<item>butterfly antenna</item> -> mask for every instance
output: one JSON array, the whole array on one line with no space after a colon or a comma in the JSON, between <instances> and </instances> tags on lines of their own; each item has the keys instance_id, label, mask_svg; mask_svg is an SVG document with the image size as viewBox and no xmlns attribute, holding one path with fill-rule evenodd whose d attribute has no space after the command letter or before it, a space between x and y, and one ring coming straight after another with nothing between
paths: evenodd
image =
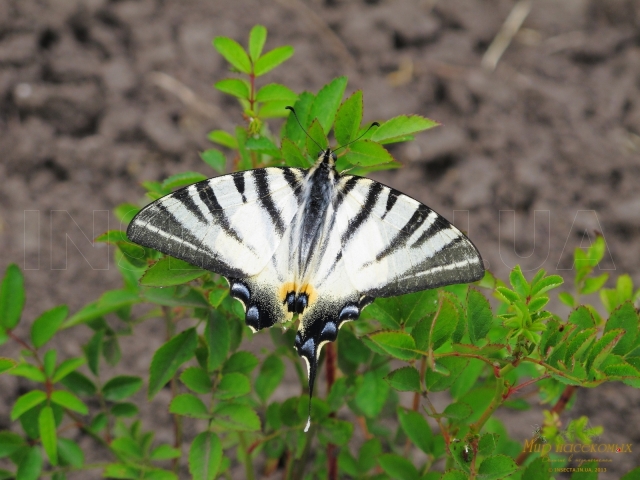
<instances>
[{"instance_id":1,"label":"butterfly antenna","mask_svg":"<svg viewBox=\"0 0 640 480\"><path fill-rule=\"evenodd\" d=\"M320 151L324 150L316 140L312 137L310 135L301 123L293 107L289 106L286 106L285 109L290 110L293 114L296 120L300 127L307 136L319 147Z\"/></svg>"},{"instance_id":2,"label":"butterfly antenna","mask_svg":"<svg viewBox=\"0 0 640 480\"><path fill-rule=\"evenodd\" d=\"M357 138L346 144L341 146L334 150L334 153L341 149L346 147L359 140L368 133L368 132L373 126L378 127L381 125L377 122L373 122L367 129L364 133Z\"/></svg>"}]
</instances>

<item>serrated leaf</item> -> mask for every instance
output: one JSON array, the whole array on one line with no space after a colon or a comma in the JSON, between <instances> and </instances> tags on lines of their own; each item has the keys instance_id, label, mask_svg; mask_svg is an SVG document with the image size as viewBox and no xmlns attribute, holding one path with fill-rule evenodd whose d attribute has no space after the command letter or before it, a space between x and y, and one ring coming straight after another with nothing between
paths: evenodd
<instances>
[{"instance_id":1,"label":"serrated leaf","mask_svg":"<svg viewBox=\"0 0 640 480\"><path fill-rule=\"evenodd\" d=\"M230 399L248 394L251 390L251 385L248 377L241 373L234 372L232 373L225 374L222 378L216 389L215 394L216 397L222 399Z\"/></svg>"},{"instance_id":2,"label":"serrated leaf","mask_svg":"<svg viewBox=\"0 0 640 480\"><path fill-rule=\"evenodd\" d=\"M25 302L24 277L18 266L14 264L10 264L5 271L5 275L0 286L0 326L7 330L15 328L19 321Z\"/></svg>"},{"instance_id":3,"label":"serrated leaf","mask_svg":"<svg viewBox=\"0 0 640 480\"><path fill-rule=\"evenodd\" d=\"M213 142L226 147L234 150L239 148L238 139L227 132L222 130L214 130L208 134L208 138Z\"/></svg>"},{"instance_id":4,"label":"serrated leaf","mask_svg":"<svg viewBox=\"0 0 640 480\"><path fill-rule=\"evenodd\" d=\"M281 154L288 166L303 168L309 168L312 164L307 158L300 150L295 143L290 140L285 138L282 142L281 149Z\"/></svg>"},{"instance_id":5,"label":"serrated leaf","mask_svg":"<svg viewBox=\"0 0 640 480\"><path fill-rule=\"evenodd\" d=\"M206 164L219 173L222 174L225 172L226 164L226 158L223 153L216 149L208 149L200 153L200 157Z\"/></svg>"},{"instance_id":6,"label":"serrated leaf","mask_svg":"<svg viewBox=\"0 0 640 480\"><path fill-rule=\"evenodd\" d=\"M250 94L250 88L247 82L240 79L233 78L221 80L214 84L215 88L222 92L242 99L249 100Z\"/></svg>"},{"instance_id":7,"label":"serrated leaf","mask_svg":"<svg viewBox=\"0 0 640 480\"><path fill-rule=\"evenodd\" d=\"M320 441L322 445L332 444L340 446L346 445L352 437L354 428L354 424L346 421L333 418L325 418L320 425L320 429L318 435ZM312 418L318 418L313 412L312 413Z\"/></svg>"},{"instance_id":8,"label":"serrated leaf","mask_svg":"<svg viewBox=\"0 0 640 480\"><path fill-rule=\"evenodd\" d=\"M552 469L549 468L550 464L549 458L544 456L540 456L532 461L525 469L522 475L521 480L549 480L551 477L550 470Z\"/></svg>"},{"instance_id":9,"label":"serrated leaf","mask_svg":"<svg viewBox=\"0 0 640 480\"><path fill-rule=\"evenodd\" d=\"M380 414L388 395L390 388L381 376L379 372L375 371L368 371L363 376L362 383L356 393L354 399L357 406L367 417L373 418Z\"/></svg>"},{"instance_id":10,"label":"serrated leaf","mask_svg":"<svg viewBox=\"0 0 640 480\"><path fill-rule=\"evenodd\" d=\"M456 402L448 405L442 413L442 415L448 418L455 420L463 420L469 417L473 412L472 408L468 404L461 402Z\"/></svg>"},{"instance_id":11,"label":"serrated leaf","mask_svg":"<svg viewBox=\"0 0 640 480\"><path fill-rule=\"evenodd\" d=\"M475 346L479 341L484 340L491 327L493 320L493 314L488 300L477 290L470 288L467 295L467 324L470 340Z\"/></svg>"},{"instance_id":12,"label":"serrated leaf","mask_svg":"<svg viewBox=\"0 0 640 480\"><path fill-rule=\"evenodd\" d=\"M126 417L128 418L136 416L139 414L139 409L135 404L128 402L124 402L122 403L118 403L113 405L110 410L111 414L117 417Z\"/></svg>"},{"instance_id":13,"label":"serrated leaf","mask_svg":"<svg viewBox=\"0 0 640 480\"><path fill-rule=\"evenodd\" d=\"M514 290L521 298L526 299L530 292L530 287L526 279L522 273L520 266L516 264L516 266L510 273L509 279L512 286Z\"/></svg>"},{"instance_id":14,"label":"serrated leaf","mask_svg":"<svg viewBox=\"0 0 640 480\"><path fill-rule=\"evenodd\" d=\"M34 322L31 329L31 339L35 348L39 348L49 341L58 330L69 313L66 305L62 305L53 308L41 314Z\"/></svg>"},{"instance_id":15,"label":"serrated leaf","mask_svg":"<svg viewBox=\"0 0 640 480\"><path fill-rule=\"evenodd\" d=\"M395 161L389 152L380 144L369 140L359 140L349 145L347 153L341 157L341 160L352 165L366 166L371 166L389 163Z\"/></svg>"},{"instance_id":16,"label":"serrated leaf","mask_svg":"<svg viewBox=\"0 0 640 480\"><path fill-rule=\"evenodd\" d=\"M178 285L186 283L202 276L207 273L207 271L170 256L165 256L149 267L145 272L140 280L140 284L145 286L162 287Z\"/></svg>"},{"instance_id":17,"label":"serrated leaf","mask_svg":"<svg viewBox=\"0 0 640 480\"><path fill-rule=\"evenodd\" d=\"M44 449L47 454L50 463L55 466L58 465L57 440L56 429L56 424L52 408L49 406L44 406L40 411L38 422L41 441Z\"/></svg>"},{"instance_id":18,"label":"serrated leaf","mask_svg":"<svg viewBox=\"0 0 640 480\"><path fill-rule=\"evenodd\" d=\"M611 351L619 339L625 332L621 329L616 329L604 333L600 339L595 342L589 353L589 357L587 363L587 370L598 369L600 365Z\"/></svg>"},{"instance_id":19,"label":"serrated leaf","mask_svg":"<svg viewBox=\"0 0 640 480\"><path fill-rule=\"evenodd\" d=\"M75 370L86 363L84 358L79 357L75 358L68 359L59 364L54 373L51 379L52 382L55 383L62 381L65 377L75 371Z\"/></svg>"},{"instance_id":20,"label":"serrated leaf","mask_svg":"<svg viewBox=\"0 0 640 480\"><path fill-rule=\"evenodd\" d=\"M415 342L412 336L405 332L399 331L386 331L373 334L369 336L371 340L389 354L401 360L410 360L416 358L416 347Z\"/></svg>"},{"instance_id":21,"label":"serrated leaf","mask_svg":"<svg viewBox=\"0 0 640 480\"><path fill-rule=\"evenodd\" d=\"M249 52L251 60L255 62L260 56L267 37L267 30L264 26L260 25L256 25L250 30L249 41Z\"/></svg>"},{"instance_id":22,"label":"serrated leaf","mask_svg":"<svg viewBox=\"0 0 640 480\"><path fill-rule=\"evenodd\" d=\"M241 72L247 74L251 73L251 61L245 50L239 43L232 39L227 37L217 37L213 40L213 44L216 49L231 65Z\"/></svg>"},{"instance_id":23,"label":"serrated leaf","mask_svg":"<svg viewBox=\"0 0 640 480\"><path fill-rule=\"evenodd\" d=\"M279 101L289 102L289 105L295 103L298 98L298 95L286 86L280 84L272 83L261 87L256 95L256 101L262 102Z\"/></svg>"},{"instance_id":24,"label":"serrated leaf","mask_svg":"<svg viewBox=\"0 0 640 480\"><path fill-rule=\"evenodd\" d=\"M347 78L343 76L334 79L319 91L311 107L309 115L310 119L317 119L322 127L324 134L328 134L331 127L335 119L337 112L342 100L347 83Z\"/></svg>"},{"instance_id":25,"label":"serrated leaf","mask_svg":"<svg viewBox=\"0 0 640 480\"><path fill-rule=\"evenodd\" d=\"M279 65L291 57L294 52L294 48L290 46L280 46L268 52L257 60L254 67L254 73L257 77L263 75Z\"/></svg>"},{"instance_id":26,"label":"serrated leaf","mask_svg":"<svg viewBox=\"0 0 640 480\"><path fill-rule=\"evenodd\" d=\"M38 446L32 446L22 457L18 465L15 480L38 480L42 471L43 461L42 455Z\"/></svg>"},{"instance_id":27,"label":"serrated leaf","mask_svg":"<svg viewBox=\"0 0 640 480\"><path fill-rule=\"evenodd\" d=\"M260 363L257 357L251 353L246 351L239 351L232 354L225 362L222 369L222 373L225 374L236 372L246 375L250 375L251 371Z\"/></svg>"},{"instance_id":28,"label":"serrated leaf","mask_svg":"<svg viewBox=\"0 0 640 480\"><path fill-rule=\"evenodd\" d=\"M86 415L88 412L88 408L85 403L81 400L75 395L73 393L61 390L53 392L50 397L52 402L57 404L64 408L74 411L83 415Z\"/></svg>"},{"instance_id":29,"label":"serrated leaf","mask_svg":"<svg viewBox=\"0 0 640 480\"><path fill-rule=\"evenodd\" d=\"M550 290L558 287L564 283L563 278L558 275L552 275L543 278L535 283L532 282L531 289L531 295L534 297L541 294L545 293Z\"/></svg>"},{"instance_id":30,"label":"serrated leaf","mask_svg":"<svg viewBox=\"0 0 640 480\"><path fill-rule=\"evenodd\" d=\"M254 388L259 398L264 402L271 396L282 380L285 368L281 359L275 355L271 355L265 359L261 367L260 372L255 381Z\"/></svg>"},{"instance_id":31,"label":"serrated leaf","mask_svg":"<svg viewBox=\"0 0 640 480\"><path fill-rule=\"evenodd\" d=\"M365 442L360 449L357 462L356 473L359 472L363 474L366 473L376 465L377 459L382 452L382 446L380 440L376 438L373 438L366 441Z\"/></svg>"},{"instance_id":32,"label":"serrated leaf","mask_svg":"<svg viewBox=\"0 0 640 480\"><path fill-rule=\"evenodd\" d=\"M570 293L566 292L561 292L558 296L559 300L566 305L574 309L577 305L576 301L572 295Z\"/></svg>"},{"instance_id":33,"label":"serrated leaf","mask_svg":"<svg viewBox=\"0 0 640 480\"><path fill-rule=\"evenodd\" d=\"M630 352L636 343L636 339L638 334L639 320L638 314L633 304L629 300L612 312L605 325L604 332L616 329L623 329L625 333L612 350L612 354L624 355Z\"/></svg>"},{"instance_id":34,"label":"serrated leaf","mask_svg":"<svg viewBox=\"0 0 640 480\"><path fill-rule=\"evenodd\" d=\"M205 370L199 367L190 367L183 371L179 379L185 384L185 386L196 393L205 394L210 393L212 386L211 378Z\"/></svg>"},{"instance_id":35,"label":"serrated leaf","mask_svg":"<svg viewBox=\"0 0 640 480\"><path fill-rule=\"evenodd\" d=\"M34 407L42 403L47 399L47 395L43 391L37 390L33 390L18 398L15 403L12 409L11 414L11 421L15 421L17 419L23 414Z\"/></svg>"},{"instance_id":36,"label":"serrated leaf","mask_svg":"<svg viewBox=\"0 0 640 480\"><path fill-rule=\"evenodd\" d=\"M8 358L4 357L0 357L0 374L5 373L15 368L18 364L15 360ZM41 374L37 376L39 377L42 376L42 381L44 381L44 375L42 375L42 372L37 369L36 370ZM36 367L30 366L31 367L35 368ZM35 380L38 381L40 380Z\"/></svg>"},{"instance_id":37,"label":"serrated leaf","mask_svg":"<svg viewBox=\"0 0 640 480\"><path fill-rule=\"evenodd\" d=\"M230 346L230 330L227 320L218 315L210 314L205 329L204 336L208 351L207 369L210 373L221 366L227 356Z\"/></svg>"},{"instance_id":38,"label":"serrated leaf","mask_svg":"<svg viewBox=\"0 0 640 480\"><path fill-rule=\"evenodd\" d=\"M179 367L185 362L193 357L197 344L197 334L195 328L190 328L172 338L156 351L151 362L148 390L148 398L152 399L160 390L174 375Z\"/></svg>"},{"instance_id":39,"label":"serrated leaf","mask_svg":"<svg viewBox=\"0 0 640 480\"><path fill-rule=\"evenodd\" d=\"M171 190L193 184L208 179L204 175L198 172L186 171L175 174L164 180L162 184L162 188L167 190Z\"/></svg>"},{"instance_id":40,"label":"serrated leaf","mask_svg":"<svg viewBox=\"0 0 640 480\"><path fill-rule=\"evenodd\" d=\"M602 288L606 282L608 278L608 273L604 273L596 277L589 278L585 278L583 287L579 290L582 295L587 295L596 292Z\"/></svg>"},{"instance_id":41,"label":"serrated leaf","mask_svg":"<svg viewBox=\"0 0 640 480\"><path fill-rule=\"evenodd\" d=\"M410 460L395 454L388 453L382 455L378 458L378 462L381 468L392 478L398 480L418 480L419 474L416 468Z\"/></svg>"},{"instance_id":42,"label":"serrated leaf","mask_svg":"<svg viewBox=\"0 0 640 480\"><path fill-rule=\"evenodd\" d=\"M336 115L334 131L336 139L340 145L345 145L354 139L359 130L360 124L362 120L363 110L362 90L357 90L342 104L338 110Z\"/></svg>"},{"instance_id":43,"label":"serrated leaf","mask_svg":"<svg viewBox=\"0 0 640 480\"><path fill-rule=\"evenodd\" d=\"M319 122L314 119L311 125L308 130L309 135L306 140L306 148L308 153L315 159L321 152L321 151L326 149L328 145L328 140Z\"/></svg>"},{"instance_id":44,"label":"serrated leaf","mask_svg":"<svg viewBox=\"0 0 640 480\"><path fill-rule=\"evenodd\" d=\"M150 455L150 459L155 460L165 460L177 458L181 457L181 450L165 444L159 446L152 451Z\"/></svg>"},{"instance_id":45,"label":"serrated leaf","mask_svg":"<svg viewBox=\"0 0 640 480\"><path fill-rule=\"evenodd\" d=\"M260 135L259 137L252 137L248 138L245 144L246 149L248 150L261 152L273 156L279 156L280 151L273 142L269 139Z\"/></svg>"},{"instance_id":46,"label":"serrated leaf","mask_svg":"<svg viewBox=\"0 0 640 480\"><path fill-rule=\"evenodd\" d=\"M439 125L439 123L424 117L416 115L402 115L386 121L379 127L373 130L370 139L376 142L378 142L412 134L422 131L427 130Z\"/></svg>"},{"instance_id":47,"label":"serrated leaf","mask_svg":"<svg viewBox=\"0 0 640 480\"><path fill-rule=\"evenodd\" d=\"M414 445L428 455L433 454L433 434L429 425L423 415L415 411L398 408L398 418L401 425L408 438L412 441Z\"/></svg>"},{"instance_id":48,"label":"serrated leaf","mask_svg":"<svg viewBox=\"0 0 640 480\"><path fill-rule=\"evenodd\" d=\"M105 399L112 401L120 401L136 393L142 386L142 379L134 376L126 376L117 376L110 379L102 388L102 392Z\"/></svg>"},{"instance_id":49,"label":"serrated leaf","mask_svg":"<svg viewBox=\"0 0 640 480\"><path fill-rule=\"evenodd\" d=\"M425 380L427 391L442 391L450 387L456 380L467 365L469 361L467 358L450 356L450 357L437 358L436 363L436 371L429 368L426 373Z\"/></svg>"},{"instance_id":50,"label":"serrated leaf","mask_svg":"<svg viewBox=\"0 0 640 480\"><path fill-rule=\"evenodd\" d=\"M440 308L437 316L434 320L435 324L431 327L430 342L430 348L436 350L451 338L452 335L456 330L459 320L459 313L453 301L445 293L442 297Z\"/></svg>"},{"instance_id":51,"label":"serrated leaf","mask_svg":"<svg viewBox=\"0 0 640 480\"><path fill-rule=\"evenodd\" d=\"M293 102L286 100L275 100L262 103L259 106L258 112L258 116L263 119L272 118L288 117L289 111L285 108Z\"/></svg>"},{"instance_id":52,"label":"serrated leaf","mask_svg":"<svg viewBox=\"0 0 640 480\"><path fill-rule=\"evenodd\" d=\"M516 471L518 467L512 459L505 455L495 455L484 459L478 470L479 477L483 480L497 480L506 476Z\"/></svg>"},{"instance_id":53,"label":"serrated leaf","mask_svg":"<svg viewBox=\"0 0 640 480\"><path fill-rule=\"evenodd\" d=\"M220 466L222 458L222 446L220 441L216 434L212 432L206 431L197 435L190 446L189 455L189 470L194 480L214 480L217 476Z\"/></svg>"},{"instance_id":54,"label":"serrated leaf","mask_svg":"<svg viewBox=\"0 0 640 480\"><path fill-rule=\"evenodd\" d=\"M210 417L208 410L204 403L197 397L189 393L184 393L176 396L172 401L169 408L170 413L176 414L193 418L201 418L205 419Z\"/></svg>"},{"instance_id":55,"label":"serrated leaf","mask_svg":"<svg viewBox=\"0 0 640 480\"><path fill-rule=\"evenodd\" d=\"M256 431L261 429L260 420L256 412L249 406L241 404L220 404L215 410L213 415L212 422L223 428L240 431Z\"/></svg>"},{"instance_id":56,"label":"serrated leaf","mask_svg":"<svg viewBox=\"0 0 640 480\"><path fill-rule=\"evenodd\" d=\"M421 390L420 383L420 377L418 372L413 366L407 366L393 371L386 376L385 379L390 386L396 390L401 391L411 391L418 392Z\"/></svg>"},{"instance_id":57,"label":"serrated leaf","mask_svg":"<svg viewBox=\"0 0 640 480\"><path fill-rule=\"evenodd\" d=\"M309 118L310 109L315 97L314 95L309 92L302 92L299 96L298 100L294 105L295 112L303 128L302 129L293 113L289 113L284 130L284 137L288 138L300 148L304 148L306 139L306 135L303 129L308 127L313 119Z\"/></svg>"},{"instance_id":58,"label":"serrated leaf","mask_svg":"<svg viewBox=\"0 0 640 480\"><path fill-rule=\"evenodd\" d=\"M88 377L76 371L72 371L61 380L62 384L73 393L77 395L88 396L94 395L96 392L96 388L93 382Z\"/></svg>"}]
</instances>

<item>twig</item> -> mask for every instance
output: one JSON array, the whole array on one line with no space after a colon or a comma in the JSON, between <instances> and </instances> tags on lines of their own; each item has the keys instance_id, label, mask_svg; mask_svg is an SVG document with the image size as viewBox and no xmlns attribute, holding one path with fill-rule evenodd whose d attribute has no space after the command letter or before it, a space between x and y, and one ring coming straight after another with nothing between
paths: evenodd
<instances>
[{"instance_id":1,"label":"twig","mask_svg":"<svg viewBox=\"0 0 640 480\"><path fill-rule=\"evenodd\" d=\"M487 71L494 71L499 61L531 10L532 0L519 0L514 6L502 26L500 30L492 42L482 58L481 65Z\"/></svg>"}]
</instances>

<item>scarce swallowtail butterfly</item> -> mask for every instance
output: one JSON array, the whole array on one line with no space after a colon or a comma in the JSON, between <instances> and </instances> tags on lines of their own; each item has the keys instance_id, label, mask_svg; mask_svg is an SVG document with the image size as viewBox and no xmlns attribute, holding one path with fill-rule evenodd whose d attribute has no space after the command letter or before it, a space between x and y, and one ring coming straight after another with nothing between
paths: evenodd
<instances>
[{"instance_id":1,"label":"scarce swallowtail butterfly","mask_svg":"<svg viewBox=\"0 0 640 480\"><path fill-rule=\"evenodd\" d=\"M295 350L307 362L309 393L311 399L321 350L324 344L336 340L339 328L346 322L356 320L363 309L377 297L390 297L448 285L477 281L484 276L483 262L477 249L465 235L430 208L392 188L367 178L341 173L336 170L336 154L328 148L319 153L316 163L311 168L271 167L238 172L198 182L163 197L146 206L132 220L126 233L130 240L224 276L228 281L231 295L244 305L246 323L254 332L292 319L294 314L299 314L299 328L295 340Z\"/></svg>"}]
</instances>

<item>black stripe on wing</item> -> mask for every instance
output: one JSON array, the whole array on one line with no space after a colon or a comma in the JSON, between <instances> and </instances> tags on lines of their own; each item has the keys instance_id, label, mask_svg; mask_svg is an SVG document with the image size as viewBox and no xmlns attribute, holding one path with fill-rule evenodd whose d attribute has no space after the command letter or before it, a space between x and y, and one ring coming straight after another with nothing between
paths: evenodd
<instances>
[{"instance_id":1,"label":"black stripe on wing","mask_svg":"<svg viewBox=\"0 0 640 480\"><path fill-rule=\"evenodd\" d=\"M213 218L213 222L221 228L227 235L235 240L239 243L243 243L237 231L231 226L226 211L221 206L216 197L215 193L211 187L209 180L196 184L197 191L200 198L208 209Z\"/></svg>"},{"instance_id":2,"label":"black stripe on wing","mask_svg":"<svg viewBox=\"0 0 640 480\"><path fill-rule=\"evenodd\" d=\"M342 245L345 246L348 240L354 237L358 230L366 221L371 215L380 195L384 188L384 186L377 182L372 182L368 191L365 201L357 215L348 222L348 226L346 230L343 234L341 240Z\"/></svg>"},{"instance_id":3,"label":"black stripe on wing","mask_svg":"<svg viewBox=\"0 0 640 480\"><path fill-rule=\"evenodd\" d=\"M280 237L283 235L285 229L284 222L278 209L272 199L268 181L268 172L264 169L251 170L255 182L258 193L258 198L260 203L270 216L274 227Z\"/></svg>"},{"instance_id":4,"label":"black stripe on wing","mask_svg":"<svg viewBox=\"0 0 640 480\"><path fill-rule=\"evenodd\" d=\"M391 241L388 246L376 255L376 261L378 261L393 253L406 245L409 239L424 222L432 212L432 210L424 205L418 203L418 206L411 217Z\"/></svg>"}]
</instances>

